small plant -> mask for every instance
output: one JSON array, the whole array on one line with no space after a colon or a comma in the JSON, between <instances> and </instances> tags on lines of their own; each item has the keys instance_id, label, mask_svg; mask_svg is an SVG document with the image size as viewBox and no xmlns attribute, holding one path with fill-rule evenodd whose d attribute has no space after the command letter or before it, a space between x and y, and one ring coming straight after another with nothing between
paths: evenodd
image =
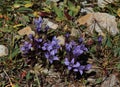
<instances>
[{"instance_id":1,"label":"small plant","mask_svg":"<svg viewBox=\"0 0 120 87\"><path fill-rule=\"evenodd\" d=\"M52 35L52 36L47 32L50 32L51 28L50 30L48 26L47 26L43 28L43 21L41 17L34 19L34 21L36 28L36 36L30 35L29 36L29 41L25 41L21 47L21 51L23 56L29 59L34 58L41 60L43 64L48 65L55 65L55 62L59 62L57 66L62 67L67 67L70 72L74 72L73 71L76 73L79 72L81 76L82 74L83 76L84 71L89 70L91 68L91 64L88 64L86 60L82 57L87 55L88 50L82 38L79 39L75 41L76 40L71 40L69 34L63 35L66 37L65 42L66 43L62 46L58 43L61 42L57 39L57 35Z\"/></svg>"}]
</instances>

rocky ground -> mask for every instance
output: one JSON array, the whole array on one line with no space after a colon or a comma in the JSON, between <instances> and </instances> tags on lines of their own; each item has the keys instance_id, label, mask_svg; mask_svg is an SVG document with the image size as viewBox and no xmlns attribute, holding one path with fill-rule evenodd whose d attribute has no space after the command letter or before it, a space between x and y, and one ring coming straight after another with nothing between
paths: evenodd
<instances>
[{"instance_id":1,"label":"rocky ground","mask_svg":"<svg viewBox=\"0 0 120 87\"><path fill-rule=\"evenodd\" d=\"M22 0L4 0L0 2L0 87L120 87L120 0L26 0L28 1Z\"/></svg>"}]
</instances>

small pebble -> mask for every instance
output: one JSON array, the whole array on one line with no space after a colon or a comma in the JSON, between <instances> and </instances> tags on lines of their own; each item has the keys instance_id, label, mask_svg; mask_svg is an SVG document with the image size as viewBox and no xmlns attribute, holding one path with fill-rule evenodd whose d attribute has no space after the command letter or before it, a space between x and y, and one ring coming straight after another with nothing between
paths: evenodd
<instances>
[{"instance_id":1,"label":"small pebble","mask_svg":"<svg viewBox=\"0 0 120 87\"><path fill-rule=\"evenodd\" d=\"M9 55L8 54L8 48L6 46L2 45L0 45L0 57L5 56Z\"/></svg>"}]
</instances>

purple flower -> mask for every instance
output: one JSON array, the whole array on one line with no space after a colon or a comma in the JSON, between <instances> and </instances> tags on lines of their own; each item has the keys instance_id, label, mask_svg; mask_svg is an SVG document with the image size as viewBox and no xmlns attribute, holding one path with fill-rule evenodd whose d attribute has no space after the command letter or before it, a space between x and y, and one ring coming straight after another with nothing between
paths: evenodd
<instances>
[{"instance_id":1,"label":"purple flower","mask_svg":"<svg viewBox=\"0 0 120 87\"><path fill-rule=\"evenodd\" d=\"M81 43L83 42L83 38L81 37L77 40Z\"/></svg>"},{"instance_id":2,"label":"purple flower","mask_svg":"<svg viewBox=\"0 0 120 87\"><path fill-rule=\"evenodd\" d=\"M70 33L66 33L65 36L67 39L70 35Z\"/></svg>"},{"instance_id":3,"label":"purple flower","mask_svg":"<svg viewBox=\"0 0 120 87\"><path fill-rule=\"evenodd\" d=\"M72 45L67 43L65 45L67 51L70 52L72 48Z\"/></svg>"},{"instance_id":4,"label":"purple flower","mask_svg":"<svg viewBox=\"0 0 120 87\"><path fill-rule=\"evenodd\" d=\"M42 45L42 50L45 50L43 51L47 50L48 43L44 43L43 47Z\"/></svg>"},{"instance_id":5,"label":"purple flower","mask_svg":"<svg viewBox=\"0 0 120 87\"><path fill-rule=\"evenodd\" d=\"M58 39L57 41L56 37L53 37L52 41L50 42L49 40L46 44L45 42L42 48L44 50L51 51L53 49L59 49L60 47L58 43Z\"/></svg>"},{"instance_id":6,"label":"purple flower","mask_svg":"<svg viewBox=\"0 0 120 87\"><path fill-rule=\"evenodd\" d=\"M59 42L56 37L55 35L52 40L51 44L53 47L53 49L59 49L60 47L58 43Z\"/></svg>"},{"instance_id":7,"label":"purple flower","mask_svg":"<svg viewBox=\"0 0 120 87\"><path fill-rule=\"evenodd\" d=\"M34 18L34 23L36 27L37 32L39 32L41 30L42 22L42 18L40 17L35 19Z\"/></svg>"},{"instance_id":8,"label":"purple flower","mask_svg":"<svg viewBox=\"0 0 120 87\"><path fill-rule=\"evenodd\" d=\"M37 43L41 43L42 41L42 39L40 37L39 39L35 39Z\"/></svg>"},{"instance_id":9,"label":"purple flower","mask_svg":"<svg viewBox=\"0 0 120 87\"><path fill-rule=\"evenodd\" d=\"M19 49L25 54L26 54L31 50L32 46L32 44L28 42L24 42L24 45Z\"/></svg>"},{"instance_id":10,"label":"purple flower","mask_svg":"<svg viewBox=\"0 0 120 87\"><path fill-rule=\"evenodd\" d=\"M43 44L45 45L42 46L42 50L46 51L45 52L45 57L51 62L49 63L53 63L53 60L59 60L57 56L56 55L58 52L58 50L60 47L58 43L58 39L57 41L56 36L54 36L52 40L53 41L49 41Z\"/></svg>"},{"instance_id":11,"label":"purple flower","mask_svg":"<svg viewBox=\"0 0 120 87\"><path fill-rule=\"evenodd\" d=\"M75 47L72 52L73 52L73 55L78 56L82 54L84 51L80 48L82 47L78 45L78 46Z\"/></svg>"},{"instance_id":12,"label":"purple flower","mask_svg":"<svg viewBox=\"0 0 120 87\"><path fill-rule=\"evenodd\" d=\"M42 18L40 17L35 19L34 18L34 23L37 24L42 23Z\"/></svg>"},{"instance_id":13,"label":"purple flower","mask_svg":"<svg viewBox=\"0 0 120 87\"><path fill-rule=\"evenodd\" d=\"M85 70L89 70L91 68L91 64L84 65L80 65L79 63L79 66L74 68L73 70L74 72L78 72L82 75Z\"/></svg>"},{"instance_id":14,"label":"purple flower","mask_svg":"<svg viewBox=\"0 0 120 87\"><path fill-rule=\"evenodd\" d=\"M82 54L87 51L89 50L84 46L86 45L82 44L78 45L73 41L69 42L71 43L66 43L65 46L66 51L69 52L71 51L73 54L73 55L77 57L78 56Z\"/></svg>"},{"instance_id":15,"label":"purple flower","mask_svg":"<svg viewBox=\"0 0 120 87\"><path fill-rule=\"evenodd\" d=\"M55 55L51 55L48 51L47 53L46 51L45 56L49 61L51 63L53 63L54 60L59 60L57 56Z\"/></svg>"},{"instance_id":16,"label":"purple flower","mask_svg":"<svg viewBox=\"0 0 120 87\"><path fill-rule=\"evenodd\" d=\"M87 70L91 69L92 65L91 64L87 64L85 67L85 70Z\"/></svg>"},{"instance_id":17,"label":"purple flower","mask_svg":"<svg viewBox=\"0 0 120 87\"><path fill-rule=\"evenodd\" d=\"M65 45L66 51L70 52L75 45L76 43L73 41L69 42L71 43L66 43Z\"/></svg>"},{"instance_id":18,"label":"purple flower","mask_svg":"<svg viewBox=\"0 0 120 87\"><path fill-rule=\"evenodd\" d=\"M29 34L29 39L35 43L41 43L43 41L42 38L33 38L35 37L31 34Z\"/></svg>"},{"instance_id":19,"label":"purple flower","mask_svg":"<svg viewBox=\"0 0 120 87\"><path fill-rule=\"evenodd\" d=\"M31 41L34 39L33 35L32 34L28 34L30 35L28 36Z\"/></svg>"},{"instance_id":20,"label":"purple flower","mask_svg":"<svg viewBox=\"0 0 120 87\"><path fill-rule=\"evenodd\" d=\"M76 68L72 71L78 72L82 75L85 68L86 67L82 65L78 65L80 66Z\"/></svg>"},{"instance_id":21,"label":"purple flower","mask_svg":"<svg viewBox=\"0 0 120 87\"><path fill-rule=\"evenodd\" d=\"M42 48L45 52L45 50L50 51L53 49L53 44L49 43L44 43L43 47Z\"/></svg>"},{"instance_id":22,"label":"purple flower","mask_svg":"<svg viewBox=\"0 0 120 87\"><path fill-rule=\"evenodd\" d=\"M102 43L102 38L101 34L98 38L98 42L101 43Z\"/></svg>"},{"instance_id":23,"label":"purple flower","mask_svg":"<svg viewBox=\"0 0 120 87\"><path fill-rule=\"evenodd\" d=\"M57 54L58 50L56 49L54 49L50 51L50 55L54 55Z\"/></svg>"},{"instance_id":24,"label":"purple flower","mask_svg":"<svg viewBox=\"0 0 120 87\"><path fill-rule=\"evenodd\" d=\"M86 45L82 44L81 45L77 45L79 46L74 47L72 53L73 51L73 55L78 56L82 54L84 54L82 53L89 50L84 46Z\"/></svg>"},{"instance_id":25,"label":"purple flower","mask_svg":"<svg viewBox=\"0 0 120 87\"><path fill-rule=\"evenodd\" d=\"M84 51L88 51L88 50L83 43L82 45L81 43L80 48L80 49Z\"/></svg>"},{"instance_id":26,"label":"purple flower","mask_svg":"<svg viewBox=\"0 0 120 87\"><path fill-rule=\"evenodd\" d=\"M64 61L65 65L69 68L67 69L70 70L75 67L78 67L80 65L77 61L75 65L74 58L70 61L68 61L68 58L65 58L65 63Z\"/></svg>"}]
</instances>

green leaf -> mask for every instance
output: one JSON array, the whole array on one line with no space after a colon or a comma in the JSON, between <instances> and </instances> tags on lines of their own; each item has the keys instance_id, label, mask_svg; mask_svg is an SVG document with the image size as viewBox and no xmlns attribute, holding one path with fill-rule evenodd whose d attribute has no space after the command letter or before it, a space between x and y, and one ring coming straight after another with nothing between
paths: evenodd
<instances>
[{"instance_id":1,"label":"green leaf","mask_svg":"<svg viewBox=\"0 0 120 87\"><path fill-rule=\"evenodd\" d=\"M15 84L15 87L19 87L19 85L17 84Z\"/></svg>"},{"instance_id":2,"label":"green leaf","mask_svg":"<svg viewBox=\"0 0 120 87\"><path fill-rule=\"evenodd\" d=\"M30 1L27 1L25 5L23 5L27 8L34 6L32 5L34 4Z\"/></svg>"},{"instance_id":3,"label":"green leaf","mask_svg":"<svg viewBox=\"0 0 120 87\"><path fill-rule=\"evenodd\" d=\"M23 24L16 24L18 25L14 25L13 28L17 28L18 27L23 26Z\"/></svg>"},{"instance_id":4,"label":"green leaf","mask_svg":"<svg viewBox=\"0 0 120 87\"><path fill-rule=\"evenodd\" d=\"M70 1L68 1L68 7L70 11L69 10L69 15L73 16L77 15L80 9L80 6L76 6Z\"/></svg>"},{"instance_id":5,"label":"green leaf","mask_svg":"<svg viewBox=\"0 0 120 87\"><path fill-rule=\"evenodd\" d=\"M92 46L90 50L90 52L94 53L95 51L96 53L96 46Z\"/></svg>"},{"instance_id":6,"label":"green leaf","mask_svg":"<svg viewBox=\"0 0 120 87\"><path fill-rule=\"evenodd\" d=\"M27 25L28 22L30 22L29 17L30 16L23 15L21 18L20 22L22 22L20 23L24 25L23 26Z\"/></svg>"},{"instance_id":7,"label":"green leaf","mask_svg":"<svg viewBox=\"0 0 120 87\"><path fill-rule=\"evenodd\" d=\"M29 17L34 17L34 15L32 14L28 14Z\"/></svg>"},{"instance_id":8,"label":"green leaf","mask_svg":"<svg viewBox=\"0 0 120 87\"><path fill-rule=\"evenodd\" d=\"M107 36L103 42L103 47L107 47L111 48L112 46L112 41L109 35L107 35Z\"/></svg>"},{"instance_id":9,"label":"green leaf","mask_svg":"<svg viewBox=\"0 0 120 87\"><path fill-rule=\"evenodd\" d=\"M13 30L12 29L6 28L0 28L0 31L4 32L9 33Z\"/></svg>"},{"instance_id":10,"label":"green leaf","mask_svg":"<svg viewBox=\"0 0 120 87\"><path fill-rule=\"evenodd\" d=\"M1 31L0 34L0 38L3 37L3 33Z\"/></svg>"},{"instance_id":11,"label":"green leaf","mask_svg":"<svg viewBox=\"0 0 120 87\"><path fill-rule=\"evenodd\" d=\"M53 5L53 9L56 14L58 19L63 20L64 19L64 15L63 11L54 4Z\"/></svg>"},{"instance_id":12,"label":"green leaf","mask_svg":"<svg viewBox=\"0 0 120 87\"><path fill-rule=\"evenodd\" d=\"M117 63L116 66L119 71L120 71L120 63Z\"/></svg>"},{"instance_id":13,"label":"green leaf","mask_svg":"<svg viewBox=\"0 0 120 87\"><path fill-rule=\"evenodd\" d=\"M70 1L68 1L68 5L70 9L74 8L75 7L73 3Z\"/></svg>"},{"instance_id":14,"label":"green leaf","mask_svg":"<svg viewBox=\"0 0 120 87\"><path fill-rule=\"evenodd\" d=\"M21 12L33 12L33 10L29 8L23 7L20 8L16 11Z\"/></svg>"},{"instance_id":15,"label":"green leaf","mask_svg":"<svg viewBox=\"0 0 120 87\"><path fill-rule=\"evenodd\" d=\"M17 49L14 49L12 53L9 57L9 58L13 58L19 54L20 53L20 49L19 48L15 48Z\"/></svg>"},{"instance_id":16,"label":"green leaf","mask_svg":"<svg viewBox=\"0 0 120 87\"><path fill-rule=\"evenodd\" d=\"M50 0L46 0L46 2L44 2L48 5L52 2Z\"/></svg>"},{"instance_id":17,"label":"green leaf","mask_svg":"<svg viewBox=\"0 0 120 87\"><path fill-rule=\"evenodd\" d=\"M111 38L109 36L107 39L107 44L106 42L107 47L110 47L111 49L112 45Z\"/></svg>"},{"instance_id":18,"label":"green leaf","mask_svg":"<svg viewBox=\"0 0 120 87\"><path fill-rule=\"evenodd\" d=\"M29 71L26 76L26 79L27 81L31 78L30 73Z\"/></svg>"},{"instance_id":19,"label":"green leaf","mask_svg":"<svg viewBox=\"0 0 120 87\"><path fill-rule=\"evenodd\" d=\"M116 48L115 47L114 53L115 55L120 56L120 47Z\"/></svg>"},{"instance_id":20,"label":"green leaf","mask_svg":"<svg viewBox=\"0 0 120 87\"><path fill-rule=\"evenodd\" d=\"M73 16L74 12L73 14L73 11L69 11L69 15Z\"/></svg>"},{"instance_id":21,"label":"green leaf","mask_svg":"<svg viewBox=\"0 0 120 87\"><path fill-rule=\"evenodd\" d=\"M20 4L18 4L16 2L13 6L13 8L18 8L22 5Z\"/></svg>"},{"instance_id":22,"label":"green leaf","mask_svg":"<svg viewBox=\"0 0 120 87\"><path fill-rule=\"evenodd\" d=\"M47 34L52 34L56 31L53 29L52 29L48 31Z\"/></svg>"},{"instance_id":23,"label":"green leaf","mask_svg":"<svg viewBox=\"0 0 120 87\"><path fill-rule=\"evenodd\" d=\"M102 82L102 78L98 78L96 81L96 85L97 84Z\"/></svg>"},{"instance_id":24,"label":"green leaf","mask_svg":"<svg viewBox=\"0 0 120 87\"><path fill-rule=\"evenodd\" d=\"M29 22L30 22L29 17L27 16L23 16L24 21Z\"/></svg>"}]
</instances>

